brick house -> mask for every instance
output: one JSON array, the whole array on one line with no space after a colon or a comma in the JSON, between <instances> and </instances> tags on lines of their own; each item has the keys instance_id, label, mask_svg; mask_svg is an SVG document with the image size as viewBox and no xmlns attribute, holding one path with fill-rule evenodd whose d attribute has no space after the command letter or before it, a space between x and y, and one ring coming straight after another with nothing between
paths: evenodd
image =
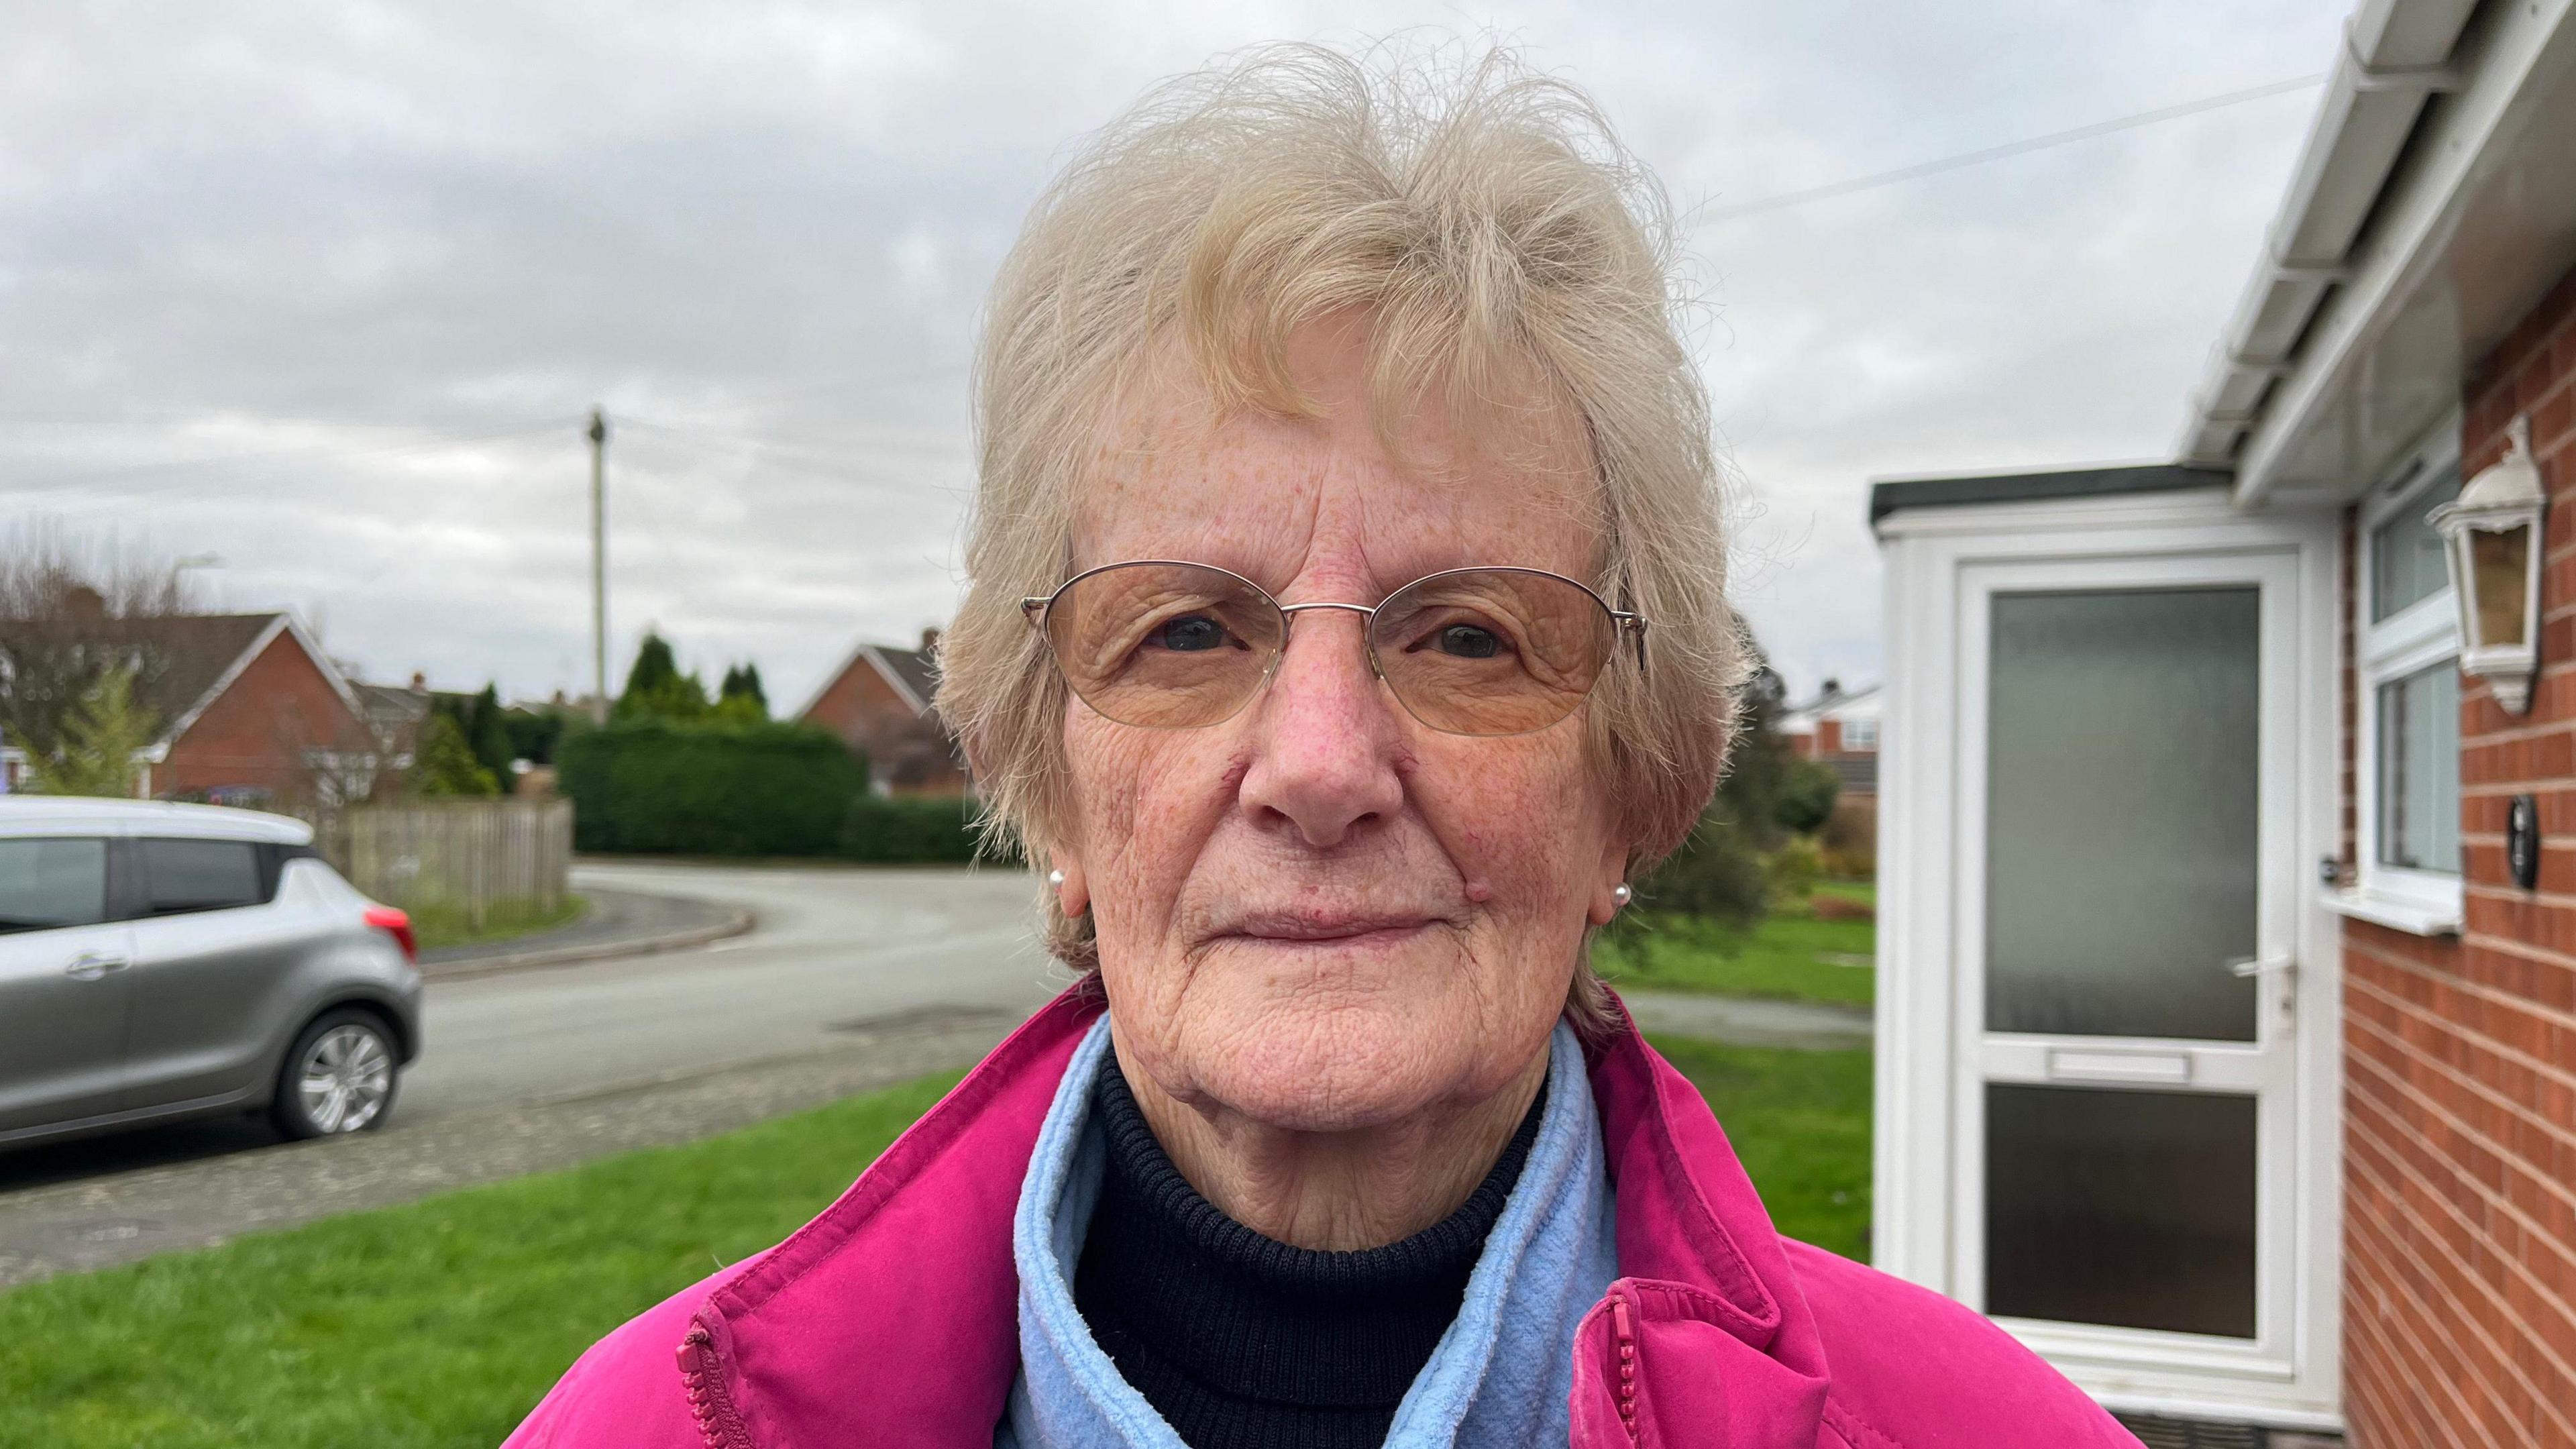
<instances>
[{"instance_id":1,"label":"brick house","mask_svg":"<svg viewBox=\"0 0 2576 1449\"><path fill-rule=\"evenodd\" d=\"M372 794L387 763L384 747L352 687L289 614L277 613L131 618L71 615L38 623L0 623L0 644L59 643L65 639L115 657L135 674L134 699L159 725L154 741L140 753L139 795L257 805L355 800ZM13 790L25 775L24 749L0 747L0 770Z\"/></svg>"},{"instance_id":2,"label":"brick house","mask_svg":"<svg viewBox=\"0 0 2576 1449\"><path fill-rule=\"evenodd\" d=\"M1877 685L1847 692L1836 679L1827 679L1814 700L1782 712L1775 725L1799 759L1819 761L1835 772L1844 798L1874 798L1877 792L1882 690Z\"/></svg>"},{"instance_id":3,"label":"brick house","mask_svg":"<svg viewBox=\"0 0 2576 1449\"><path fill-rule=\"evenodd\" d=\"M1869 504L1888 570L1874 1255L1880 1265L1979 1306L2132 1420L2250 1425L2234 1443L2338 1432L2365 1447L2576 1445L2576 0L2368 0L2352 18L2297 171L2170 463L1880 481ZM2440 509L2533 475L2501 467L2520 429L2549 510L2534 564L2478 552L2464 601ZM2529 606L2539 619L2537 668L2502 671L2463 631L2512 630Z\"/></svg>"},{"instance_id":4,"label":"brick house","mask_svg":"<svg viewBox=\"0 0 2576 1449\"><path fill-rule=\"evenodd\" d=\"M919 649L862 642L794 717L830 730L868 760L872 788L882 794L955 796L969 793L972 785L955 742L931 708L937 681L935 654L939 631L924 630Z\"/></svg>"}]
</instances>

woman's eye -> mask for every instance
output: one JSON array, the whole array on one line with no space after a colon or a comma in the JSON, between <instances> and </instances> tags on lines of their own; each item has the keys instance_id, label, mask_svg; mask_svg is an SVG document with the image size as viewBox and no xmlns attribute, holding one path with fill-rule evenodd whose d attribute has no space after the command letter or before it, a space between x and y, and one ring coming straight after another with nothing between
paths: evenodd
<instances>
[{"instance_id":1,"label":"woman's eye","mask_svg":"<svg viewBox=\"0 0 2576 1449\"><path fill-rule=\"evenodd\" d=\"M1469 624L1452 624L1440 629L1435 641L1440 652L1455 657L1473 659L1489 659L1502 652L1502 642L1492 631Z\"/></svg>"},{"instance_id":2,"label":"woman's eye","mask_svg":"<svg viewBox=\"0 0 2576 1449\"><path fill-rule=\"evenodd\" d=\"M1185 615L1168 620L1156 628L1152 639L1162 648L1178 652L1194 652L1211 650L1224 647L1227 632L1219 622L1205 615Z\"/></svg>"}]
</instances>

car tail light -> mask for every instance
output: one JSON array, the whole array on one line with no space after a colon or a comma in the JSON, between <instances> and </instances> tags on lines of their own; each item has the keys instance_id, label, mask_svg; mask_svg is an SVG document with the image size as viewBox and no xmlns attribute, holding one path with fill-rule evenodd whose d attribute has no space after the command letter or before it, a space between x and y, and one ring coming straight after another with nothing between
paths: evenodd
<instances>
[{"instance_id":1,"label":"car tail light","mask_svg":"<svg viewBox=\"0 0 2576 1449\"><path fill-rule=\"evenodd\" d=\"M418 954L415 934L409 914L401 909L380 905L371 905L363 912L363 920L367 926L385 931L394 938L408 960L416 962Z\"/></svg>"}]
</instances>

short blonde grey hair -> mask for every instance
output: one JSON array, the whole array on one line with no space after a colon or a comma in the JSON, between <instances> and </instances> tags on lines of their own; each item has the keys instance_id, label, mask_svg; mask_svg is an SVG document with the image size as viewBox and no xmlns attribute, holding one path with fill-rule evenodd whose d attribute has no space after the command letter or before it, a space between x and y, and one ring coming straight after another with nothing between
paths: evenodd
<instances>
[{"instance_id":1,"label":"short blonde grey hair","mask_svg":"<svg viewBox=\"0 0 2576 1449\"><path fill-rule=\"evenodd\" d=\"M1084 146L1035 206L991 293L974 377L979 479L966 547L968 593L941 647L937 703L971 759L991 832L1038 864L1072 837L1063 727L1068 694L1019 602L1051 591L1070 570L1076 496L1114 411L1157 359L1177 351L1195 365L1217 407L1310 415L1284 363L1290 332L1332 314L1365 316L1381 418L1437 377L1456 411L1531 373L1585 424L1595 487L1571 502L1599 527L1603 595L1650 618L1642 659L1612 666L1585 707L1590 746L1640 875L1685 839L1708 801L1727 755L1746 652L1726 597L1721 487L1703 390L1681 335L1673 231L1665 195L1582 92L1497 49L1460 63L1286 45L1257 48L1161 86ZM1085 921L1064 921L1048 892L1051 949L1079 970L1096 964ZM1600 1000L1588 967L1578 972L1576 1007Z\"/></svg>"}]
</instances>

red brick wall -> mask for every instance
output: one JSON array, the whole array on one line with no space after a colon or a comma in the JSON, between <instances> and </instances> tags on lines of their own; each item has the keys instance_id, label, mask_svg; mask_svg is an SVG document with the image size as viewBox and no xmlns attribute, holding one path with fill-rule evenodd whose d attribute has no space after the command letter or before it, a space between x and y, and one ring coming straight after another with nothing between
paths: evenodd
<instances>
[{"instance_id":1,"label":"red brick wall","mask_svg":"<svg viewBox=\"0 0 2576 1449\"><path fill-rule=\"evenodd\" d=\"M2345 926L2345 1401L2358 1448L2576 1445L2576 417L2576 272L2572 272L2478 371L2464 397L2463 467L2472 475L2503 454L2506 423L2525 413L2551 497L2540 675L2527 716L2505 715L2484 686L2463 681L2461 761L2466 920L2460 939L2424 939L2353 921ZM2514 888L2504 861L2503 828L2510 797L2536 794L2544 845L2538 890Z\"/></svg>"},{"instance_id":2,"label":"red brick wall","mask_svg":"<svg viewBox=\"0 0 2576 1449\"><path fill-rule=\"evenodd\" d=\"M855 653L842 672L828 684L802 718L831 730L856 750L865 750L876 732L911 721L916 712L870 663Z\"/></svg>"},{"instance_id":3,"label":"red brick wall","mask_svg":"<svg viewBox=\"0 0 2576 1449\"><path fill-rule=\"evenodd\" d=\"M888 780L895 793L953 795L964 793L968 779L948 756L945 741L933 724L927 723L870 662L855 652L845 669L829 683L801 718L830 730L868 758L872 776Z\"/></svg>"},{"instance_id":4,"label":"red brick wall","mask_svg":"<svg viewBox=\"0 0 2576 1449\"><path fill-rule=\"evenodd\" d=\"M151 793L163 796L242 786L266 789L281 802L296 801L310 793L314 777L303 756L308 747L363 753L377 748L371 734L292 635L281 631L172 746L168 758L151 770Z\"/></svg>"}]
</instances>

